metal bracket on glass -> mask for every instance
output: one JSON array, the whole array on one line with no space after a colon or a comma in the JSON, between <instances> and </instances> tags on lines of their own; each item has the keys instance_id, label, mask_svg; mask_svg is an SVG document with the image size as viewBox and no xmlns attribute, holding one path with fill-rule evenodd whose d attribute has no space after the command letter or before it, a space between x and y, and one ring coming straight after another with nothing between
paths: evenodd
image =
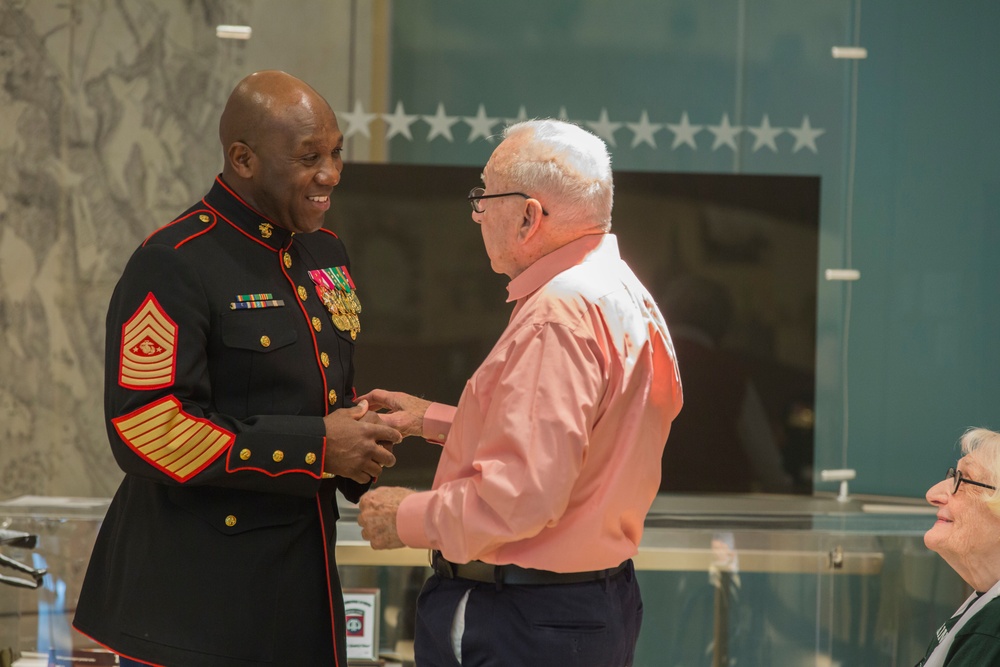
<instances>
[{"instance_id":1,"label":"metal bracket on glass","mask_svg":"<svg viewBox=\"0 0 1000 667\"><path fill-rule=\"evenodd\" d=\"M31 579L16 577L0 574L0 583L23 588L36 589L41 587L43 579L47 573L47 569L38 569L31 567L0 553L0 566L8 567L23 574L29 575ZM16 547L30 549L34 548L37 542L37 536L22 532L0 529L0 545L8 545Z\"/></svg>"},{"instance_id":2,"label":"metal bracket on glass","mask_svg":"<svg viewBox=\"0 0 1000 667\"><path fill-rule=\"evenodd\" d=\"M836 499L840 502L846 502L849 500L848 493L848 481L856 478L856 470L852 469L829 469L820 471L820 477L822 482L840 481L839 493Z\"/></svg>"},{"instance_id":3,"label":"metal bracket on glass","mask_svg":"<svg viewBox=\"0 0 1000 667\"><path fill-rule=\"evenodd\" d=\"M828 563L829 569L833 569L838 570L843 568L845 555L842 546L838 545L829 552L828 557Z\"/></svg>"}]
</instances>

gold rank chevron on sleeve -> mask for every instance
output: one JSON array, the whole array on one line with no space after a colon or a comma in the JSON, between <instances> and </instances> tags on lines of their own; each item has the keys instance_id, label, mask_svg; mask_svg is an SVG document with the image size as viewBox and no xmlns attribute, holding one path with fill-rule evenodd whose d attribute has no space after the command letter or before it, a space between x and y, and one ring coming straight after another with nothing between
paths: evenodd
<instances>
[{"instance_id":1,"label":"gold rank chevron on sleeve","mask_svg":"<svg viewBox=\"0 0 1000 667\"><path fill-rule=\"evenodd\" d=\"M132 317L123 325L119 371L119 384L126 389L148 390L169 387L174 383L176 370L176 346L178 327L162 308L153 294L149 293L145 300Z\"/></svg>"},{"instance_id":2,"label":"gold rank chevron on sleeve","mask_svg":"<svg viewBox=\"0 0 1000 667\"><path fill-rule=\"evenodd\" d=\"M232 444L236 435L206 420L194 417L184 412L178 399L171 395L148 405L132 413L111 420L122 440L140 456L152 465L179 482L184 482L206 467Z\"/></svg>"}]
</instances>

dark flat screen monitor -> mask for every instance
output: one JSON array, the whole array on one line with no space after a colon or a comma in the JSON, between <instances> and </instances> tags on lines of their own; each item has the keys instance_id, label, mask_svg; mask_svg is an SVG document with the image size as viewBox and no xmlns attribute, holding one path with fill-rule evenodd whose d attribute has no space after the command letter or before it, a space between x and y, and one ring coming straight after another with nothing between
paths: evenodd
<instances>
[{"instance_id":1,"label":"dark flat screen monitor","mask_svg":"<svg viewBox=\"0 0 1000 667\"><path fill-rule=\"evenodd\" d=\"M818 177L762 175L616 172L613 226L623 256L657 300L671 330L684 387L685 404L667 442L663 459L662 492L812 492L813 426L816 343L816 290L820 183ZM402 391L455 405L465 384L503 330L512 306L506 303L506 277L493 273L466 196L470 189L480 185L481 168L392 164L347 164L326 224L346 241L363 310L356 352L356 387L359 394L375 387ZM398 466L386 472L380 483L429 488L441 447L410 437L396 449Z\"/></svg>"}]
</instances>

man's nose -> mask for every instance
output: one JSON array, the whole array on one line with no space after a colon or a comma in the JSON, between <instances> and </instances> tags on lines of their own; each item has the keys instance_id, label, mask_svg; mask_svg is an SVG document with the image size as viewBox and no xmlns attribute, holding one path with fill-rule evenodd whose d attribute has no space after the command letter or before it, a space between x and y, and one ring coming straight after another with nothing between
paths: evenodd
<instances>
[{"instance_id":1,"label":"man's nose","mask_svg":"<svg viewBox=\"0 0 1000 667\"><path fill-rule=\"evenodd\" d=\"M318 171L315 177L316 181L324 185L334 187L339 184L341 174L341 170L334 160L330 159L325 162Z\"/></svg>"}]
</instances>

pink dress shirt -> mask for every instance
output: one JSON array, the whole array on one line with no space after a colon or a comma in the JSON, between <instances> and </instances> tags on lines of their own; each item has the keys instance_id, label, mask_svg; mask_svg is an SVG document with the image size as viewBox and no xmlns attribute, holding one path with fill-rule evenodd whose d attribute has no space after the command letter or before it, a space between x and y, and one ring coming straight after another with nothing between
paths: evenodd
<instances>
[{"instance_id":1,"label":"pink dress shirt","mask_svg":"<svg viewBox=\"0 0 1000 667\"><path fill-rule=\"evenodd\" d=\"M457 409L434 403L425 415L424 432L427 439L445 442L431 491L414 493L401 503L396 522L401 540L410 547L439 549L448 560L460 563L475 560L562 572L614 568L637 553L645 518L660 485L660 461L671 423L682 405L681 385L669 332L651 297L619 255L616 236L605 234L582 237L541 258L508 284L509 301L516 301L507 329L463 390Z\"/></svg>"}]
</instances>

